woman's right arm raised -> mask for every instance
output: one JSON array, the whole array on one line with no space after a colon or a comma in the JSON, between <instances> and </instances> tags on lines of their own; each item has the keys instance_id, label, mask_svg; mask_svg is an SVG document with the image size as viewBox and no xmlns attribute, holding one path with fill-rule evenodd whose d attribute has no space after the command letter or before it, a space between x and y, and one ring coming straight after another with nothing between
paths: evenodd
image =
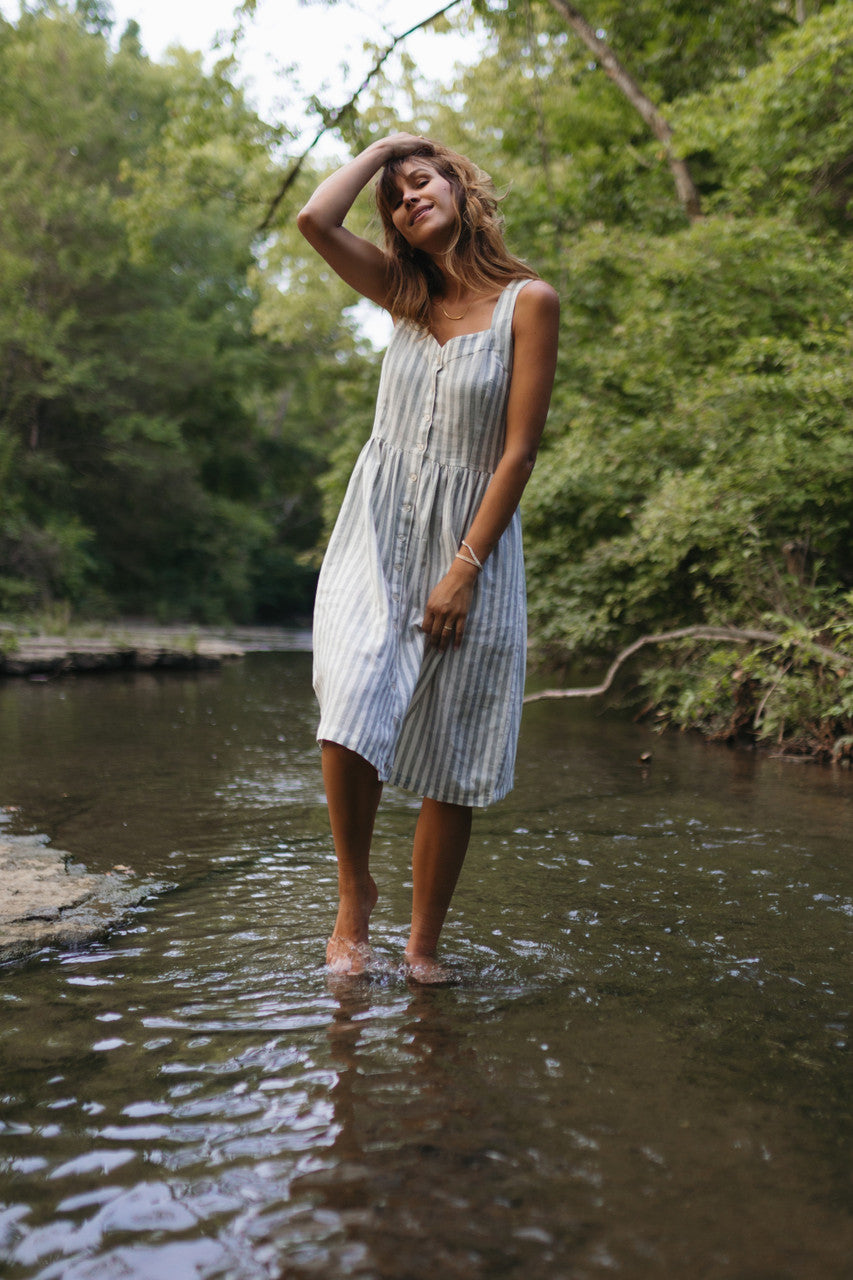
<instances>
[{"instance_id":1,"label":"woman's right arm raised","mask_svg":"<svg viewBox=\"0 0 853 1280\"><path fill-rule=\"evenodd\" d=\"M321 183L297 216L297 224L301 233L342 279L363 295L381 306L387 306L388 290L387 260L383 251L367 240L353 234L343 226L344 220L359 193L376 173L393 157L408 154L423 143L423 139L408 134L400 133L372 142L364 151Z\"/></svg>"}]
</instances>

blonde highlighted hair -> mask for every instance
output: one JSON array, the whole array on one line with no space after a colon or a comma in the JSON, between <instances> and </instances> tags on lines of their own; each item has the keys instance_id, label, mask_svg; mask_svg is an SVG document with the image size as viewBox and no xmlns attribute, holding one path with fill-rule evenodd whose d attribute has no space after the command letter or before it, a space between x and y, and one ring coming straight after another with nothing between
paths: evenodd
<instances>
[{"instance_id":1,"label":"blonde highlighted hair","mask_svg":"<svg viewBox=\"0 0 853 1280\"><path fill-rule=\"evenodd\" d=\"M429 328L431 300L443 294L444 280L429 255L411 246L394 226L392 214L399 197L398 174L405 163L420 158L448 181L453 192L457 222L444 261L445 270L465 290L487 292L504 287L513 279L537 279L537 274L523 262L509 253L504 243L498 198L489 177L466 158L437 142L425 138L423 144L408 154L393 158L380 170L375 189L376 205L383 224L386 254L389 262L390 310L393 317L408 320L423 328Z\"/></svg>"}]
</instances>

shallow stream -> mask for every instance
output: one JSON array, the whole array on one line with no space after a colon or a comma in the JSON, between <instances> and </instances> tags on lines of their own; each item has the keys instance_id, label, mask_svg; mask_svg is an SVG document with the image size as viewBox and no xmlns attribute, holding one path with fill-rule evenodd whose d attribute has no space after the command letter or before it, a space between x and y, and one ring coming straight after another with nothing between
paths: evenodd
<instances>
[{"instance_id":1,"label":"shallow stream","mask_svg":"<svg viewBox=\"0 0 853 1280\"><path fill-rule=\"evenodd\" d=\"M104 942L0 970L0 1261L9 1280L272 1280L311 1277L567 1280L619 1276L632 1280L849 1280L853 1255L850 1183L850 931L853 912L853 776L710 746L692 737L659 737L596 705L547 701L526 708L515 792L479 817L443 943L457 986L411 990L396 968L406 935L413 798L388 791L375 839L377 969L369 979L331 981L322 963L336 885L321 786L308 653L257 653L217 674L96 677L0 686L0 798L8 831L40 831L96 872L121 864L175 885Z\"/></svg>"}]
</instances>

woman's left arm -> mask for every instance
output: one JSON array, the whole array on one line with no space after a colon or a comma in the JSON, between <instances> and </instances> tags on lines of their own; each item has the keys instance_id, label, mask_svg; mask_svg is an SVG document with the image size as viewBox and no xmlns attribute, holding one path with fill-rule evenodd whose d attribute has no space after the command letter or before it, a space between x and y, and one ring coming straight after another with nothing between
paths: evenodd
<instances>
[{"instance_id":1,"label":"woman's left arm","mask_svg":"<svg viewBox=\"0 0 853 1280\"><path fill-rule=\"evenodd\" d=\"M533 280L518 293L513 320L514 357L508 397L505 442L502 456L464 539L481 562L485 562L514 515L533 469L549 406L556 366L560 301L555 291L543 281ZM452 630L454 647L460 647L479 569L458 557L430 594L422 626L436 648L446 649Z\"/></svg>"}]
</instances>

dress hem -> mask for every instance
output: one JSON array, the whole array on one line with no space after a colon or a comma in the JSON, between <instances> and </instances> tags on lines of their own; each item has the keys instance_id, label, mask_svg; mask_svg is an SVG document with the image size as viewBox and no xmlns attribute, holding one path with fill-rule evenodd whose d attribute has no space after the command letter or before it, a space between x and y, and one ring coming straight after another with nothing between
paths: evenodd
<instances>
[{"instance_id":1,"label":"dress hem","mask_svg":"<svg viewBox=\"0 0 853 1280\"><path fill-rule=\"evenodd\" d=\"M321 749L324 742L329 742L342 747L363 759L376 770L380 783L395 786L410 793L444 803L454 804L474 808L487 808L503 799L512 790L514 779L504 788L490 791L484 799L482 791L476 793L473 799L464 795L460 799L460 788L440 788L435 792L416 785L410 778L401 776L392 769L383 768L376 760L372 759L350 741L345 740L350 736L344 733L322 732L318 729L316 739Z\"/></svg>"},{"instance_id":2,"label":"dress hem","mask_svg":"<svg viewBox=\"0 0 853 1280\"><path fill-rule=\"evenodd\" d=\"M452 795L445 791L441 794L430 793L412 784L410 780L400 777L392 773L390 777L386 780L389 784L421 796L441 802L475 808L487 808L504 798L512 788L512 783L504 789L488 793L488 798L482 798L482 793L477 793L477 798L459 797L458 791Z\"/></svg>"}]
</instances>

